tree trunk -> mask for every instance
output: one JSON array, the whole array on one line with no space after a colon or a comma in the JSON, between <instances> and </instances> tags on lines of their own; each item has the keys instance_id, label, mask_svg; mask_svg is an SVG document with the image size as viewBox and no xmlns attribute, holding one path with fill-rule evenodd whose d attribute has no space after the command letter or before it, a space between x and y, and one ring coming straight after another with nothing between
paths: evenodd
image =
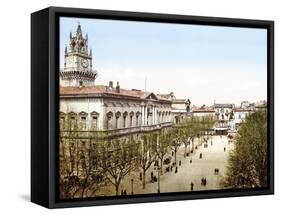
<instances>
[{"instance_id":1,"label":"tree trunk","mask_svg":"<svg viewBox=\"0 0 281 216\"><path fill-rule=\"evenodd\" d=\"M160 160L160 164L161 162L160 167L160 172L162 176L163 174L163 161L164 157L163 156Z\"/></svg>"},{"instance_id":2,"label":"tree trunk","mask_svg":"<svg viewBox=\"0 0 281 216\"><path fill-rule=\"evenodd\" d=\"M85 197L84 196L84 194L86 187L84 184L83 187L81 194L81 198Z\"/></svg>"},{"instance_id":3,"label":"tree trunk","mask_svg":"<svg viewBox=\"0 0 281 216\"><path fill-rule=\"evenodd\" d=\"M117 183L115 184L116 196L120 195L119 194L119 183Z\"/></svg>"},{"instance_id":4,"label":"tree trunk","mask_svg":"<svg viewBox=\"0 0 281 216\"><path fill-rule=\"evenodd\" d=\"M145 177L145 175L146 171L144 170L143 170L143 173L142 186L144 190L146 185L145 179L146 181Z\"/></svg>"}]
</instances>

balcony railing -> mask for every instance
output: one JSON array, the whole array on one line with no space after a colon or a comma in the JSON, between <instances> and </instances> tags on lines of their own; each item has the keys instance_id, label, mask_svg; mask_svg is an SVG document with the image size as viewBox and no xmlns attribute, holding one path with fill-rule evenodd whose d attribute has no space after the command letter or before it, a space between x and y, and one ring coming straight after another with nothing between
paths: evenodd
<instances>
[{"instance_id":1,"label":"balcony railing","mask_svg":"<svg viewBox=\"0 0 281 216\"><path fill-rule=\"evenodd\" d=\"M142 132L146 132L159 130L166 127L171 127L173 123L171 122L165 122L160 124L152 125L142 126L123 128L117 129L103 130L89 131L85 131L79 130L81 131L75 131L71 130L69 131L61 130L60 133L60 138L79 138L83 139L98 138L108 137L121 136L129 134L137 133Z\"/></svg>"}]
</instances>

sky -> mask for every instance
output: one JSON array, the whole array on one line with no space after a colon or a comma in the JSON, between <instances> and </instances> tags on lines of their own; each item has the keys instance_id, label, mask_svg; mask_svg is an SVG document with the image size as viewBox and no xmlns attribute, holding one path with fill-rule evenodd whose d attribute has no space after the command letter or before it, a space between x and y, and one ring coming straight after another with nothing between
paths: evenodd
<instances>
[{"instance_id":1,"label":"sky","mask_svg":"<svg viewBox=\"0 0 281 216\"><path fill-rule=\"evenodd\" d=\"M75 33L79 20L83 35L88 34L88 44L93 53L93 69L98 71L96 85L108 85L109 81L113 81L115 86L118 80L121 88L145 90L163 94L173 92L178 99L190 99L193 105L211 105L215 103L234 103L238 105L245 100L254 102L267 99L267 29L261 29L234 27L225 27L179 24L157 23L77 18L71 18L61 17L60 22L60 67L63 68L64 60L64 47L69 44L69 32Z\"/></svg>"}]
</instances>

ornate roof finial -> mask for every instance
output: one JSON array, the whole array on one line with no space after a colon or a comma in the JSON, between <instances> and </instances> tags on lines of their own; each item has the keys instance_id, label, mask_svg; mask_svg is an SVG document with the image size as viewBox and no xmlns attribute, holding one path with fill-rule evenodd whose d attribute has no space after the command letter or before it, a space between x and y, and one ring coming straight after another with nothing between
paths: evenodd
<instances>
[{"instance_id":1,"label":"ornate roof finial","mask_svg":"<svg viewBox=\"0 0 281 216\"><path fill-rule=\"evenodd\" d=\"M78 23L78 24L76 32L76 36L81 36L82 38L82 32L79 20Z\"/></svg>"},{"instance_id":2,"label":"ornate roof finial","mask_svg":"<svg viewBox=\"0 0 281 216\"><path fill-rule=\"evenodd\" d=\"M92 56L92 48L90 48L90 51L89 55Z\"/></svg>"},{"instance_id":3,"label":"ornate roof finial","mask_svg":"<svg viewBox=\"0 0 281 216\"><path fill-rule=\"evenodd\" d=\"M72 32L70 32L70 39L72 39Z\"/></svg>"},{"instance_id":4,"label":"ornate roof finial","mask_svg":"<svg viewBox=\"0 0 281 216\"><path fill-rule=\"evenodd\" d=\"M65 45L65 54L67 54L67 45Z\"/></svg>"}]
</instances>

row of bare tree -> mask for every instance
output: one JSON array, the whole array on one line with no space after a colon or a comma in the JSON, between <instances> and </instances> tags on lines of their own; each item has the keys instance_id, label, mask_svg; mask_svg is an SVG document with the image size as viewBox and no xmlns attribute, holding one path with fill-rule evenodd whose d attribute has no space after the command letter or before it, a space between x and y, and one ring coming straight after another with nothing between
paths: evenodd
<instances>
[{"instance_id":1,"label":"row of bare tree","mask_svg":"<svg viewBox=\"0 0 281 216\"><path fill-rule=\"evenodd\" d=\"M60 191L60 197L65 199L74 198L92 197L102 188L106 191L106 186L110 184L114 186L116 195L120 195L120 185L123 179L132 172L141 172L142 178L142 188L146 188L146 173L153 163L157 162L162 176L163 172L163 162L168 153L172 151L174 156L174 163L177 164L177 153L181 145L185 145L185 157L188 145L191 145L194 149L194 139L206 134L205 132L215 123L212 117L206 117L204 118L193 118L185 119L177 125L159 130L114 138L109 138L105 136L90 137L80 136L78 126L75 126L73 120L71 123L74 130L61 133L60 142L60 161L59 165L60 175L59 181Z\"/></svg>"}]
</instances>

